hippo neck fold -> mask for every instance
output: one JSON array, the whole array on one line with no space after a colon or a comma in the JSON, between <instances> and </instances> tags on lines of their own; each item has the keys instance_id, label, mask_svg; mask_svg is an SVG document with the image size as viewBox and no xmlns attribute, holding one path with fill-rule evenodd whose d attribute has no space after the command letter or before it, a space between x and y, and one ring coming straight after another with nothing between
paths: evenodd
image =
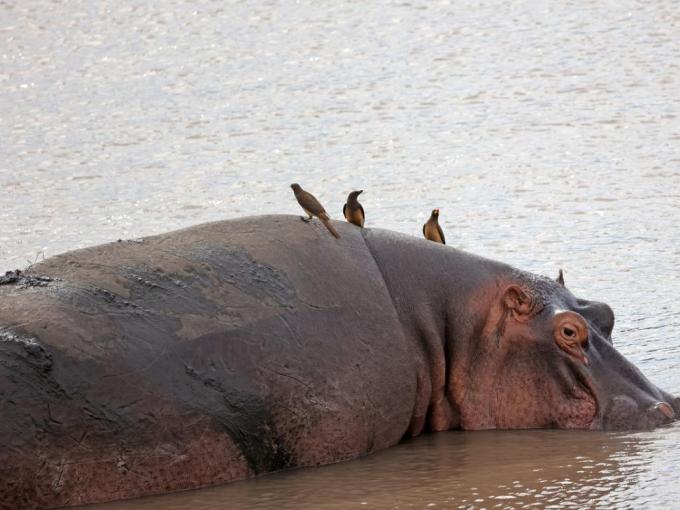
<instances>
[{"instance_id":1,"label":"hippo neck fold","mask_svg":"<svg viewBox=\"0 0 680 510\"><path fill-rule=\"evenodd\" d=\"M497 298L501 282L514 278L519 273L508 265L479 257L451 248L388 232L367 230L365 234L366 241L383 275L406 336L412 344L416 361L417 393L414 404L413 416L407 434L418 435L424 430L438 431L456 428L489 428L483 414L476 413L474 424L461 408L461 402L478 397L466 394L472 383L489 384L499 358L487 355L489 365L484 374L471 374L469 368L470 360L485 357L486 343L474 341L482 336L495 334L492 326L498 322L498 310L492 305ZM479 411L487 407L483 401L472 405Z\"/></svg>"}]
</instances>

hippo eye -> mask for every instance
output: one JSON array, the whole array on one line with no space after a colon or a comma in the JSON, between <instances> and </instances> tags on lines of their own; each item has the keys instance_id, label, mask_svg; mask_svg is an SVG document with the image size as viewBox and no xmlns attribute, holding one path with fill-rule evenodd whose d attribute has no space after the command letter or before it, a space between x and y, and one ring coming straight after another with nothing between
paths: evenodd
<instances>
[{"instance_id":1,"label":"hippo eye","mask_svg":"<svg viewBox=\"0 0 680 510\"><path fill-rule=\"evenodd\" d=\"M577 313L570 311L562 311L554 315L554 324L553 328L554 337L558 347L571 356L586 365L588 364L588 359L584 352L588 345L588 328L583 317Z\"/></svg>"},{"instance_id":2,"label":"hippo eye","mask_svg":"<svg viewBox=\"0 0 680 510\"><path fill-rule=\"evenodd\" d=\"M575 330L569 327L563 327L562 331L565 337L570 338L574 338L576 335L577 334Z\"/></svg>"}]
</instances>

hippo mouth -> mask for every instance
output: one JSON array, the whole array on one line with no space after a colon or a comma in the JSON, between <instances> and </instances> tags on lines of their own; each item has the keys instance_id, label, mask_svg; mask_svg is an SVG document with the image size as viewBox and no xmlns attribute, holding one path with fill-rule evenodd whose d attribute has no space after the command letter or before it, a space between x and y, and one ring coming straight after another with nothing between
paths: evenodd
<instances>
[{"instance_id":1,"label":"hippo mouth","mask_svg":"<svg viewBox=\"0 0 680 510\"><path fill-rule=\"evenodd\" d=\"M568 364L572 379L571 397L583 407L570 417L569 426L605 430L647 430L673 422L680 414L680 399L663 391L648 380L642 373L614 348L611 336L606 337L591 333L590 341L584 345L584 358L582 363L572 362Z\"/></svg>"},{"instance_id":2,"label":"hippo mouth","mask_svg":"<svg viewBox=\"0 0 680 510\"><path fill-rule=\"evenodd\" d=\"M570 363L574 383L571 389L572 397L575 403L571 406L570 415L564 428L585 429L595 428L600 408L599 401L594 387L585 367L580 366L574 363Z\"/></svg>"},{"instance_id":3,"label":"hippo mouth","mask_svg":"<svg viewBox=\"0 0 680 510\"><path fill-rule=\"evenodd\" d=\"M581 403L582 411L571 417L573 428L583 428L613 430L648 430L674 422L679 411L676 406L680 405L680 399L670 399L671 403L657 398L651 395L646 395L644 399L648 403L642 404L637 402L631 397L624 395L618 395L612 398L603 405L593 382L584 367L573 367L572 370L576 383L572 391L574 397Z\"/></svg>"}]
</instances>

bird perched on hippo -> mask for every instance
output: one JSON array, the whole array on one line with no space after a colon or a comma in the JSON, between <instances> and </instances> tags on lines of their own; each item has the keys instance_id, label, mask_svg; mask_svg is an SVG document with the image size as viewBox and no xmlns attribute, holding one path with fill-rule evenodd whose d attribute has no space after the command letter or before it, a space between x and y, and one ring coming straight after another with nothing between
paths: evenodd
<instances>
[{"instance_id":1,"label":"bird perched on hippo","mask_svg":"<svg viewBox=\"0 0 680 510\"><path fill-rule=\"evenodd\" d=\"M611 344L614 314L607 304L577 298L561 283L452 248L381 229L358 228L345 222L328 222L341 236L338 240L290 216L280 215L214 222L132 242L118 242L65 253L35 264L0 285L0 508L47 508L127 498L207 486L289 468L326 464L352 459L399 443L403 438L433 431L535 428L610 430L645 429L672 422L680 409L680 400L656 387Z\"/></svg>"},{"instance_id":2,"label":"bird perched on hippo","mask_svg":"<svg viewBox=\"0 0 680 510\"><path fill-rule=\"evenodd\" d=\"M343 208L343 214L347 221L359 227L363 227L365 222L365 215L363 207L358 201L358 197L364 190L359 190L357 191L353 191L349 194L346 202Z\"/></svg>"},{"instance_id":3,"label":"bird perched on hippo","mask_svg":"<svg viewBox=\"0 0 680 510\"><path fill-rule=\"evenodd\" d=\"M438 243L442 244L446 244L445 236L438 221L440 211L438 208L433 210L430 217L427 222L423 226L423 236L428 240Z\"/></svg>"},{"instance_id":4,"label":"bird perched on hippo","mask_svg":"<svg viewBox=\"0 0 680 510\"><path fill-rule=\"evenodd\" d=\"M300 184L294 183L291 187L298 202L308 217L301 217L302 221L309 222L315 216L319 219L334 237L339 238L340 236L330 222L330 218L324 208L315 196L301 188Z\"/></svg>"}]
</instances>

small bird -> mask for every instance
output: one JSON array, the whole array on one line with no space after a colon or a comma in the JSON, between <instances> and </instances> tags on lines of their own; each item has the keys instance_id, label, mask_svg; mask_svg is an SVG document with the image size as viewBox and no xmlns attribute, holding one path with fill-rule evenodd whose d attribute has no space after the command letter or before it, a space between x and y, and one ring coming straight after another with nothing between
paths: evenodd
<instances>
[{"instance_id":1,"label":"small bird","mask_svg":"<svg viewBox=\"0 0 680 510\"><path fill-rule=\"evenodd\" d=\"M439 209L434 209L431 214L430 218L428 220L423 226L423 234L426 239L442 244L446 244L445 237L441 228L438 223Z\"/></svg>"},{"instance_id":2,"label":"small bird","mask_svg":"<svg viewBox=\"0 0 680 510\"><path fill-rule=\"evenodd\" d=\"M360 227L364 227L365 215L363 207L358 201L358 195L364 191L362 189L357 191L352 191L348 196L346 204L343 207L343 214L348 222Z\"/></svg>"},{"instance_id":3,"label":"small bird","mask_svg":"<svg viewBox=\"0 0 680 510\"><path fill-rule=\"evenodd\" d=\"M302 189L300 185L294 182L291 187L298 202L308 216L308 218L301 216L301 219L306 222L310 222L313 216L319 217L319 219L334 237L339 238L341 237L330 222L330 219L324 208L312 194Z\"/></svg>"},{"instance_id":4,"label":"small bird","mask_svg":"<svg viewBox=\"0 0 680 510\"><path fill-rule=\"evenodd\" d=\"M565 283L563 270L560 267L559 271L558 276L556 279L557 283L564 287L566 287Z\"/></svg>"}]
</instances>

